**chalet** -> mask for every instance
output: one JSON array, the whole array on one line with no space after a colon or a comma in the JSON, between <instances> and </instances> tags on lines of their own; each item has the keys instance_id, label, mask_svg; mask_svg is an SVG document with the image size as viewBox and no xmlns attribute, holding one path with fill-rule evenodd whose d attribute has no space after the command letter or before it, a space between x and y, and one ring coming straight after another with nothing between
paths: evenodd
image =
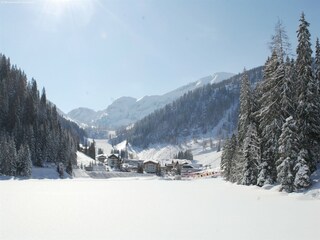
<instances>
[{"instance_id":1,"label":"chalet","mask_svg":"<svg viewBox=\"0 0 320 240\"><path fill-rule=\"evenodd\" d=\"M119 155L120 154L112 154L108 156L107 161L108 166L114 169L120 169L121 165L121 159Z\"/></svg>"},{"instance_id":2,"label":"chalet","mask_svg":"<svg viewBox=\"0 0 320 240\"><path fill-rule=\"evenodd\" d=\"M199 169L194 167L193 165L188 164L184 164L183 166L182 164L181 173L182 174L186 174L195 172L199 171Z\"/></svg>"},{"instance_id":3,"label":"chalet","mask_svg":"<svg viewBox=\"0 0 320 240\"><path fill-rule=\"evenodd\" d=\"M170 162L172 163L165 164L165 172L167 173L174 172L178 173L176 172L180 172L181 168L181 165L185 164L185 162L179 162L178 159L175 163L175 161Z\"/></svg>"},{"instance_id":4,"label":"chalet","mask_svg":"<svg viewBox=\"0 0 320 240\"><path fill-rule=\"evenodd\" d=\"M144 162L143 160L129 159L123 159L122 168L123 171L134 172L138 172L138 170L139 166L143 166L143 162Z\"/></svg>"},{"instance_id":5,"label":"chalet","mask_svg":"<svg viewBox=\"0 0 320 240\"><path fill-rule=\"evenodd\" d=\"M106 155L102 154L96 156L96 160L101 161L99 162L104 163L107 158Z\"/></svg>"},{"instance_id":6,"label":"chalet","mask_svg":"<svg viewBox=\"0 0 320 240\"><path fill-rule=\"evenodd\" d=\"M160 162L151 160L147 160L143 162L143 168L146 173L157 173L157 169L159 165L159 163Z\"/></svg>"}]
</instances>

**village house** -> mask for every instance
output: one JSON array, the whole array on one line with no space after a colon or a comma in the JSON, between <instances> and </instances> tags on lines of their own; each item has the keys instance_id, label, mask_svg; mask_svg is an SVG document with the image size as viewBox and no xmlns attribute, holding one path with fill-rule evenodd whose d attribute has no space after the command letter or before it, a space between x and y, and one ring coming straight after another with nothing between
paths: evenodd
<instances>
[{"instance_id":1,"label":"village house","mask_svg":"<svg viewBox=\"0 0 320 240\"><path fill-rule=\"evenodd\" d=\"M107 161L108 166L114 169L120 169L121 165L122 162L120 157L119 154L112 154L108 156Z\"/></svg>"},{"instance_id":2,"label":"village house","mask_svg":"<svg viewBox=\"0 0 320 240\"><path fill-rule=\"evenodd\" d=\"M168 173L175 172L177 174L181 174L181 165L184 164L185 164L185 162L181 162L181 164L177 159L176 163L175 161L170 162L172 163L165 164L165 172Z\"/></svg>"},{"instance_id":3,"label":"village house","mask_svg":"<svg viewBox=\"0 0 320 240\"><path fill-rule=\"evenodd\" d=\"M138 172L138 169L140 165L143 165L143 160L129 159L123 159L122 165L122 169L123 171L134 172Z\"/></svg>"},{"instance_id":4,"label":"village house","mask_svg":"<svg viewBox=\"0 0 320 240\"><path fill-rule=\"evenodd\" d=\"M143 168L146 173L157 173L158 169L160 166L158 161L151 160L147 160L143 162Z\"/></svg>"},{"instance_id":5,"label":"village house","mask_svg":"<svg viewBox=\"0 0 320 240\"><path fill-rule=\"evenodd\" d=\"M104 163L107 158L106 155L102 154L96 156L96 160L101 161L99 162Z\"/></svg>"},{"instance_id":6,"label":"village house","mask_svg":"<svg viewBox=\"0 0 320 240\"><path fill-rule=\"evenodd\" d=\"M182 164L181 173L182 175L187 174L199 171L199 169L194 167L193 165L188 164L184 164L183 166Z\"/></svg>"}]
</instances>

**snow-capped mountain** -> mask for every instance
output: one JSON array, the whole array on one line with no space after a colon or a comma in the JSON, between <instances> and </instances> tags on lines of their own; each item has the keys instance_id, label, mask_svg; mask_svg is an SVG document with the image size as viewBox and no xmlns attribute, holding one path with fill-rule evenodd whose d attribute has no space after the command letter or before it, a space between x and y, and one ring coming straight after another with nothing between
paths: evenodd
<instances>
[{"instance_id":1,"label":"snow-capped mountain","mask_svg":"<svg viewBox=\"0 0 320 240\"><path fill-rule=\"evenodd\" d=\"M70 111L67 115L67 117L74 120L81 125L90 125L94 124L94 121L101 116L101 112L97 112L93 110L88 108L81 107Z\"/></svg>"},{"instance_id":2,"label":"snow-capped mountain","mask_svg":"<svg viewBox=\"0 0 320 240\"><path fill-rule=\"evenodd\" d=\"M86 108L81 108L75 109L68 113L68 117L76 121L81 124L86 124L90 126L105 127L103 128L114 129L123 126L129 125L139 120L158 109L163 107L167 104L170 103L180 97L187 92L192 91L207 84L218 83L235 75L233 73L219 72L203 78L162 95L145 96L139 99L131 97L122 97L116 100L104 110L96 112L96 111Z\"/></svg>"}]
</instances>

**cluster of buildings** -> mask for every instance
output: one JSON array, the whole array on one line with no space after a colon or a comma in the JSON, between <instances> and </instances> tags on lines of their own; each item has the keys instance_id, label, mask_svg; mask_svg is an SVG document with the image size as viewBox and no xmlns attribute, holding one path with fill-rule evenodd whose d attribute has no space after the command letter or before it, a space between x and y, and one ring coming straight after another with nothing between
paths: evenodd
<instances>
[{"instance_id":1,"label":"cluster of buildings","mask_svg":"<svg viewBox=\"0 0 320 240\"><path fill-rule=\"evenodd\" d=\"M114 171L135 172L141 173L158 174L156 175L172 174L179 175L199 171L200 165L196 166L190 163L190 161L176 160L177 161L172 160L171 162L162 162L154 160L145 160L125 159L121 159L120 154L112 154L108 156L102 154L95 156L97 160L106 165Z\"/></svg>"},{"instance_id":2,"label":"cluster of buildings","mask_svg":"<svg viewBox=\"0 0 320 240\"><path fill-rule=\"evenodd\" d=\"M96 159L110 168L115 171L135 172L146 173L150 173L155 174L159 173L159 168L160 164L158 161L148 160L149 161L136 160L122 159L119 154L113 154L107 156L103 154L96 156Z\"/></svg>"}]
</instances>

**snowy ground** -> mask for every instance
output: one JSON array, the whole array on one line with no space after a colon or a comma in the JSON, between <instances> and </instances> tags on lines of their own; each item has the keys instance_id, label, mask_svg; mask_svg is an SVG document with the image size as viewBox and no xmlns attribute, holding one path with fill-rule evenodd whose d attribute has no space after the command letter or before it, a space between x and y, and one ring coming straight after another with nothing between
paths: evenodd
<instances>
[{"instance_id":1,"label":"snowy ground","mask_svg":"<svg viewBox=\"0 0 320 240\"><path fill-rule=\"evenodd\" d=\"M88 179L67 179L63 180L27 180L23 181L9 180L0 181L0 240L47 240L66 239L70 240L123 239L172 239L176 240L185 239L205 239L286 240L304 239L313 240L319 240L320 199L315 199L310 195L280 193L274 190L266 190L256 187L246 187L227 183L220 179L211 179L188 181L171 181L140 179L141 180L127 179L98 180Z\"/></svg>"},{"instance_id":2,"label":"snowy ground","mask_svg":"<svg viewBox=\"0 0 320 240\"><path fill-rule=\"evenodd\" d=\"M97 164L100 162L89 157L83 153L78 151L77 154L77 163L79 167L82 163L83 166L89 166L90 163Z\"/></svg>"},{"instance_id":3,"label":"snowy ground","mask_svg":"<svg viewBox=\"0 0 320 240\"><path fill-rule=\"evenodd\" d=\"M194 156L194 160L195 160L199 163L200 163L204 166L208 165L212 167L213 169L220 170L220 166L221 158L222 151L218 152L214 151L210 151L206 152L200 153Z\"/></svg>"},{"instance_id":4,"label":"snowy ground","mask_svg":"<svg viewBox=\"0 0 320 240\"><path fill-rule=\"evenodd\" d=\"M110 154L112 149L112 145L110 143L109 144L107 139L96 139L95 142L96 142L96 146L97 148L101 148L103 150L104 154L108 155Z\"/></svg>"},{"instance_id":5,"label":"snowy ground","mask_svg":"<svg viewBox=\"0 0 320 240\"><path fill-rule=\"evenodd\" d=\"M33 167L32 170L32 174L31 178L36 179L60 179L60 177L57 171L57 170L56 166L54 166L48 167L50 166L42 168L37 167ZM70 177L66 172L64 178L70 178Z\"/></svg>"}]
</instances>

